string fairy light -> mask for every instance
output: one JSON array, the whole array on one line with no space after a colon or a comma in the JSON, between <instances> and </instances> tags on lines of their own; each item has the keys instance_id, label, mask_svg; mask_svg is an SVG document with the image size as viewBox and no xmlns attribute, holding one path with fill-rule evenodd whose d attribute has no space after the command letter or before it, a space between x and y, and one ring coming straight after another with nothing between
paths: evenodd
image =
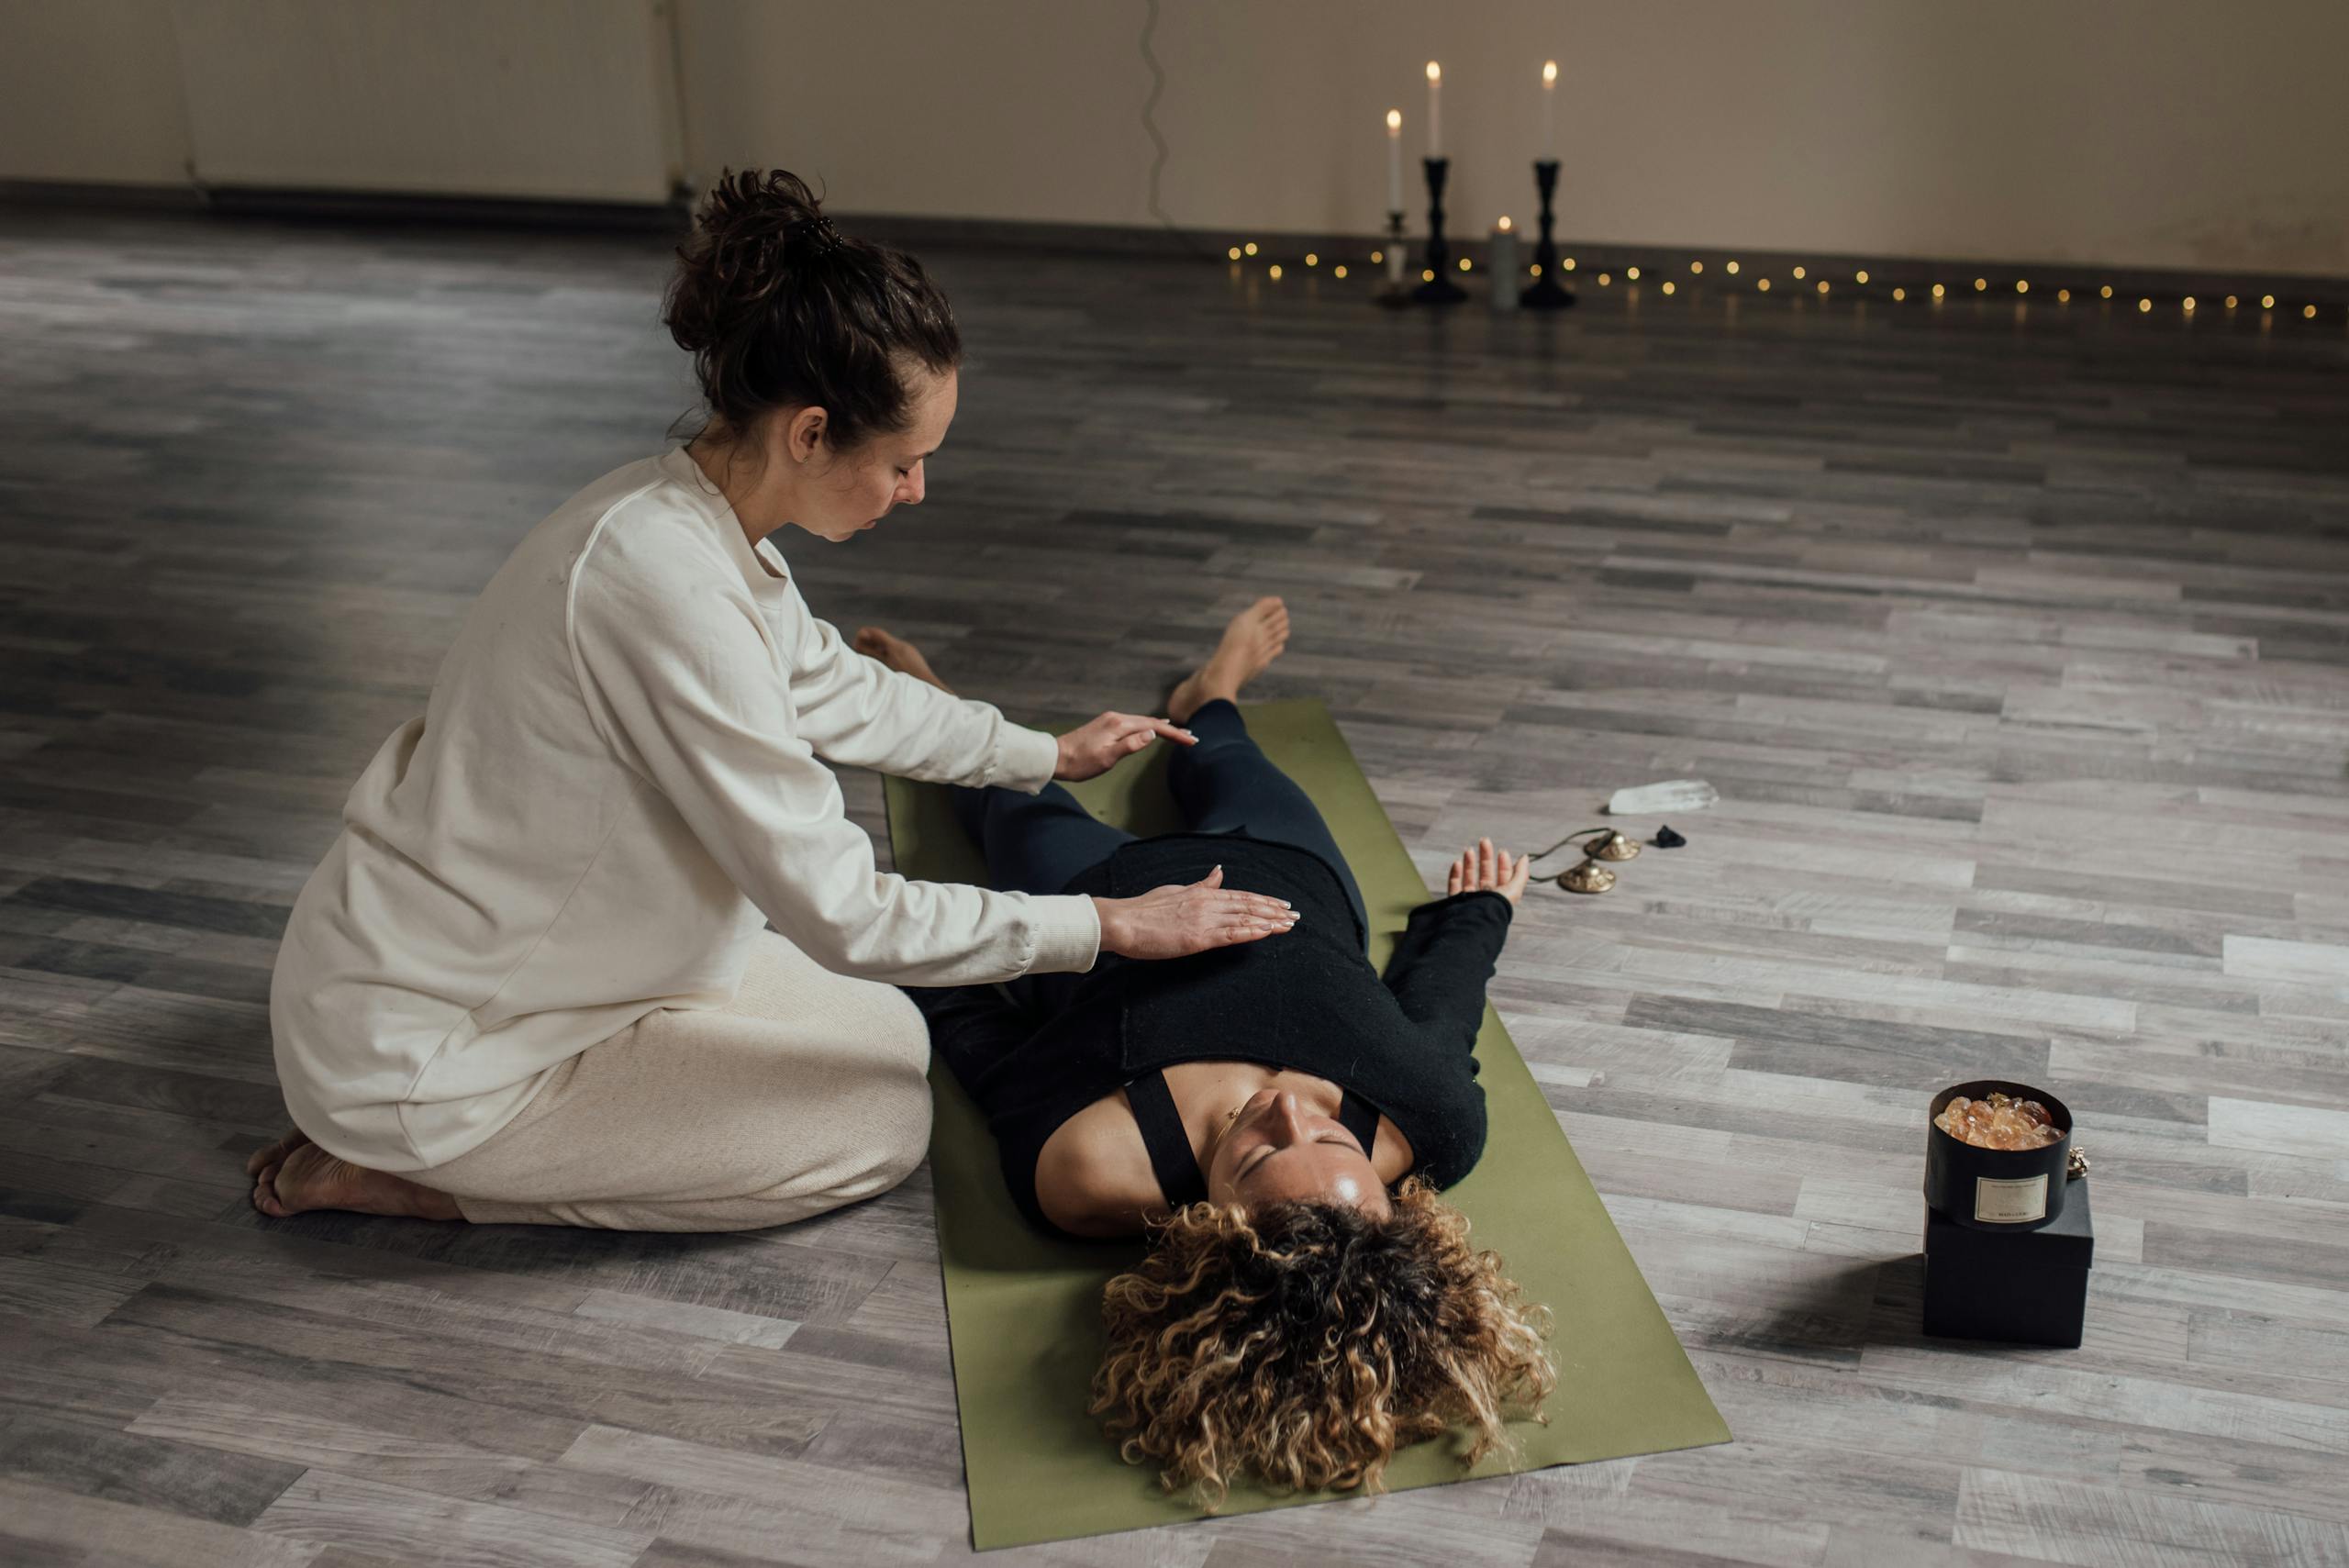
<instances>
[{"instance_id":1,"label":"string fairy light","mask_svg":"<svg viewBox=\"0 0 2349 1568\"><path fill-rule=\"evenodd\" d=\"M1234 261L1264 254L1264 245L1250 239L1226 248L1226 259ZM1788 268L1796 280L1810 281L1817 295L1831 295L1831 280L1811 278L1805 263ZM1288 263L1275 261L1265 255L1267 278L1279 282L1298 258L1293 254ZM2193 294L2175 296L2182 313L2190 317L2200 309L2203 298ZM2319 302L2302 301L2297 306L2300 319L2314 321L2325 313ZM2247 303L2248 295L2227 294L2220 297L2231 313ZM1687 271L1691 277L1703 277L1708 263L1701 258L1687 258ZM1876 280L1868 268L1854 268L1853 283L1864 288ZM1303 266L1319 270L1323 260L1318 250L1300 253ZM2277 295L2265 292L2257 297L2262 311L2278 310ZM1642 279L1642 266L1633 263L1620 269L1626 283ZM1732 276L1741 274L1743 263L1733 258L1720 261L1721 271ZM2142 295L2136 299L2139 315L2151 315L2155 296ZM1930 296L1936 304L1945 299L1948 286L1937 281L1930 285ZM2026 297L2032 291L2029 278L2014 278L2013 293ZM2098 284L2097 297L2109 301L2116 296L2114 284ZM1770 293L1774 281L1765 275L1753 280L1756 292ZM1658 282L1661 294L1675 296L1679 285L1666 278ZM2054 289L2056 301L2069 305L2074 290L2067 285ZM1972 279L1975 292L1986 294L1991 284L1986 274ZM1888 291L1893 301L1906 302L1909 289L1898 284ZM1463 255L1455 262L1462 273L1475 271L1474 258ZM1330 275L1341 280L1352 275L1347 264L1332 264ZM1560 271L1577 271L1577 258L1567 256L1559 259ZM1612 269L1597 274L1599 286L1610 286L1615 280ZM1386 261L1385 250L1371 250L1368 260L1375 265ZM1542 263L1528 264L1526 275L1538 279L1543 274ZM1419 272L1422 282L1435 281L1436 270L1423 267ZM1498 220L1503 228L1514 230L1512 222L1505 218Z\"/></svg>"}]
</instances>

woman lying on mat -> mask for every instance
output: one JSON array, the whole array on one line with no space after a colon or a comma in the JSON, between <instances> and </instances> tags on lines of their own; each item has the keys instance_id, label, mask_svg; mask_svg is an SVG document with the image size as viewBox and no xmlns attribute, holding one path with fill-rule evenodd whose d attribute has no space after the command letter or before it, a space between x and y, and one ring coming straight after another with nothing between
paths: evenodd
<instances>
[{"instance_id":1,"label":"woman lying on mat","mask_svg":"<svg viewBox=\"0 0 2349 1568\"><path fill-rule=\"evenodd\" d=\"M1538 1405L1553 1387L1539 1309L1522 1305L1494 1254L1470 1248L1465 1217L1435 1195L1475 1164L1486 1133L1473 1049L1485 1010L1485 987L1527 879L1526 862L1480 840L1448 868L1448 895L1414 909L1383 979L1368 962L1365 904L1341 853L1309 798L1250 739L1234 698L1285 647L1289 617L1279 598L1264 598L1231 620L1212 657L1174 692L1168 711L1198 742L1170 756L1167 780L1190 829L1143 840L1096 819L1064 790L955 789L955 808L1000 889L1119 896L1208 877L1290 901L1300 917L1286 938L1150 965L1106 958L1086 974L1029 974L1008 984L909 990L931 1024L933 1047L989 1119L1013 1198L1034 1225L1079 1238L1149 1235L1145 1261L1107 1285L1108 1353L1095 1378L1095 1403L1130 1458L1159 1460L1169 1488L1196 1484L1211 1505L1242 1468L1278 1486L1373 1488L1395 1449L1464 1424L1475 1429L1470 1462L1503 1440L1502 1406ZM912 645L868 627L855 646L896 669L944 686Z\"/></svg>"}]
</instances>

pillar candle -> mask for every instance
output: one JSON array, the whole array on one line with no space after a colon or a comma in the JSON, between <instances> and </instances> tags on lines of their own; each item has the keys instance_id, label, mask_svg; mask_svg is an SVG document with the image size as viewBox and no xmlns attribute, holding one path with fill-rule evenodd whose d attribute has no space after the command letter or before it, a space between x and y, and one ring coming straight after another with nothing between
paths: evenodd
<instances>
[{"instance_id":1,"label":"pillar candle","mask_svg":"<svg viewBox=\"0 0 2349 1568\"><path fill-rule=\"evenodd\" d=\"M1386 116L1387 144L1387 211L1397 214L1404 210L1400 150L1401 117L1398 110L1390 109Z\"/></svg>"},{"instance_id":2,"label":"pillar candle","mask_svg":"<svg viewBox=\"0 0 2349 1568\"><path fill-rule=\"evenodd\" d=\"M1437 61L1430 61L1426 67L1429 93L1428 125L1426 156L1431 159L1442 156L1440 125L1441 67Z\"/></svg>"},{"instance_id":3,"label":"pillar candle","mask_svg":"<svg viewBox=\"0 0 2349 1568\"><path fill-rule=\"evenodd\" d=\"M1556 61L1545 61L1542 72L1542 124L1543 159L1554 161L1557 157L1554 118L1554 91L1558 70Z\"/></svg>"},{"instance_id":4,"label":"pillar candle","mask_svg":"<svg viewBox=\"0 0 2349 1568\"><path fill-rule=\"evenodd\" d=\"M1503 216L1489 238L1491 272L1487 300L1489 309L1497 314L1516 306L1520 268L1516 233L1508 217Z\"/></svg>"}]
</instances>

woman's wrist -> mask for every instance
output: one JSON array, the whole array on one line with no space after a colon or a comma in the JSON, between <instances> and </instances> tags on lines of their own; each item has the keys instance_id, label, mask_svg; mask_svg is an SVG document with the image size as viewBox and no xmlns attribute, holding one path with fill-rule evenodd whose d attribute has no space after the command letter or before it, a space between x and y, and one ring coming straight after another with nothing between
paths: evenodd
<instances>
[{"instance_id":1,"label":"woman's wrist","mask_svg":"<svg viewBox=\"0 0 2349 1568\"><path fill-rule=\"evenodd\" d=\"M1119 907L1120 901L1092 895L1092 899L1100 930L1098 951L1105 953L1117 953L1119 950L1119 944L1122 932L1122 912Z\"/></svg>"}]
</instances>

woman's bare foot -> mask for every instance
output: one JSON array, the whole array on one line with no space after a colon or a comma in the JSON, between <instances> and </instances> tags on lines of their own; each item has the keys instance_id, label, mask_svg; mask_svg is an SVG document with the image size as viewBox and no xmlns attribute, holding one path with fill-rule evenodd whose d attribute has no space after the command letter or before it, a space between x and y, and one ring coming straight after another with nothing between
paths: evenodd
<instances>
[{"instance_id":1,"label":"woman's bare foot","mask_svg":"<svg viewBox=\"0 0 2349 1568\"><path fill-rule=\"evenodd\" d=\"M880 628L868 626L857 630L852 644L856 651L878 661L892 670L911 675L943 690L952 691L936 674L918 648Z\"/></svg>"},{"instance_id":2,"label":"woman's bare foot","mask_svg":"<svg viewBox=\"0 0 2349 1568\"><path fill-rule=\"evenodd\" d=\"M1289 629L1289 617L1282 599L1267 595L1230 619L1216 649L1204 664L1176 686L1168 700L1168 718L1182 725L1202 706L1216 699L1235 700L1242 688L1264 671L1285 648Z\"/></svg>"},{"instance_id":3,"label":"woman's bare foot","mask_svg":"<svg viewBox=\"0 0 2349 1568\"><path fill-rule=\"evenodd\" d=\"M443 1219L462 1218L453 1197L394 1174L371 1171L328 1154L297 1129L249 1159L247 1171L258 1178L250 1199L258 1210L277 1218L311 1209L334 1208L370 1214Z\"/></svg>"},{"instance_id":4,"label":"woman's bare foot","mask_svg":"<svg viewBox=\"0 0 2349 1568\"><path fill-rule=\"evenodd\" d=\"M295 1127L276 1142L253 1153L249 1159L245 1168L248 1174L256 1176L267 1167L280 1163L295 1150L312 1141L306 1133Z\"/></svg>"}]
</instances>

